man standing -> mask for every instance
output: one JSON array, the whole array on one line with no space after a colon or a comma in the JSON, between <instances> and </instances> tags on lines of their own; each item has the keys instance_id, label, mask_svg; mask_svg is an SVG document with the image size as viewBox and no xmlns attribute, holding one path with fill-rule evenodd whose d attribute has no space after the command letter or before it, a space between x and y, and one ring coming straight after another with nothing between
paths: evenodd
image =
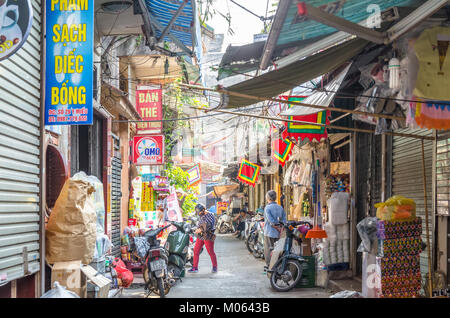
<instances>
[{"instance_id":1,"label":"man standing","mask_svg":"<svg viewBox=\"0 0 450 318\"><path fill-rule=\"evenodd\" d=\"M280 228L276 226L280 222L286 223L286 214L284 210L281 206L276 203L277 193L273 190L267 191L266 198L267 204L264 211L264 219L265 223L264 228L264 255L267 266L269 266L270 262L270 253L274 246L274 244L280 237Z\"/></svg>"}]
</instances>

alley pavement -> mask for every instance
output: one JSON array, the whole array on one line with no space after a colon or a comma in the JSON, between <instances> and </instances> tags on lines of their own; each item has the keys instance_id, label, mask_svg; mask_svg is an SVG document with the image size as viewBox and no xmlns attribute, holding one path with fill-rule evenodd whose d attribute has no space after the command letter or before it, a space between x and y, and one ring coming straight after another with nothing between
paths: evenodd
<instances>
[{"instance_id":1,"label":"alley pavement","mask_svg":"<svg viewBox=\"0 0 450 318\"><path fill-rule=\"evenodd\" d=\"M219 271L215 274L211 273L212 268L210 258L205 248L200 257L199 272L194 274L186 272L186 276L172 288L166 298L172 298L290 298L327 298L332 294L324 288L297 288L285 293L276 292L271 288L269 280L263 272L265 262L261 259L255 259L248 251L245 245L244 241L236 239L230 234L227 235L218 235L215 244L215 249L218 261L218 267ZM130 288L124 290L121 297L128 298L138 298L145 297L145 293L143 287L143 281L141 277L136 276L134 283ZM150 298L157 297L153 293Z\"/></svg>"}]
</instances>

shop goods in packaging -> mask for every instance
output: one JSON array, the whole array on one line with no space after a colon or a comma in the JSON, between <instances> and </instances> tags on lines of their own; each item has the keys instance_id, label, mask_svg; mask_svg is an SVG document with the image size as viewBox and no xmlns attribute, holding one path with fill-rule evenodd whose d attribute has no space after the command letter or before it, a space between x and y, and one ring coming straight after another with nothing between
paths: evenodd
<instances>
[{"instance_id":1,"label":"shop goods in packaging","mask_svg":"<svg viewBox=\"0 0 450 318\"><path fill-rule=\"evenodd\" d=\"M394 196L382 203L378 203L374 205L377 210L376 215L378 219L386 221L405 220L411 220L415 219L416 215L416 205L414 200L406 198L402 196Z\"/></svg>"},{"instance_id":2,"label":"shop goods in packaging","mask_svg":"<svg viewBox=\"0 0 450 318\"><path fill-rule=\"evenodd\" d=\"M336 192L331 195L331 197L328 201L329 216L330 222L334 225L340 225L348 223L348 213L349 193L343 192Z\"/></svg>"}]
</instances>

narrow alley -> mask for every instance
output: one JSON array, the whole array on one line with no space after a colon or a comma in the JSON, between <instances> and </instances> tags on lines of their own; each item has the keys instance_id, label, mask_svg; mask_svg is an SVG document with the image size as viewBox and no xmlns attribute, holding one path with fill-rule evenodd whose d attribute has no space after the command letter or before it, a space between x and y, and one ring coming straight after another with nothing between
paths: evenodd
<instances>
[{"instance_id":1,"label":"narrow alley","mask_svg":"<svg viewBox=\"0 0 450 318\"><path fill-rule=\"evenodd\" d=\"M263 272L264 262L262 259L255 259L248 251L243 241L239 240L228 234L224 235L218 234L216 241L216 252L219 270L217 274L211 273L211 261L205 249L200 256L199 273L194 274L186 273L186 277L182 279L182 283L179 283L172 288L166 298L271 298L275 297L292 298L327 298L331 295L328 291L322 288L306 288L308 289L297 288L289 292L280 294L271 289L269 280ZM137 276L134 281L139 288L134 288L124 289L122 296L124 298L134 298L145 297L145 292L143 288L143 279ZM158 298L153 293L149 298Z\"/></svg>"}]
</instances>

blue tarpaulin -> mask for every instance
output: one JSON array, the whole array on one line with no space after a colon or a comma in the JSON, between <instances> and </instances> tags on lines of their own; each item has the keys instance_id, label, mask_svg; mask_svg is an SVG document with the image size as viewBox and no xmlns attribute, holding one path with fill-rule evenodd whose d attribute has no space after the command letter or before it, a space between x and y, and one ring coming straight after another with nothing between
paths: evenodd
<instances>
[{"instance_id":1,"label":"blue tarpaulin","mask_svg":"<svg viewBox=\"0 0 450 318\"><path fill-rule=\"evenodd\" d=\"M192 47L196 46L196 40L193 41L193 34L196 38L196 24L197 16L195 8L195 3L193 6L192 0L190 0L185 6L173 25L170 32L187 47ZM158 21L164 28L168 25L177 11L184 1L182 0L146 0L146 4L149 11ZM161 30L156 30L156 36L159 38L162 32ZM165 36L164 41L173 41L167 36Z\"/></svg>"}]
</instances>

